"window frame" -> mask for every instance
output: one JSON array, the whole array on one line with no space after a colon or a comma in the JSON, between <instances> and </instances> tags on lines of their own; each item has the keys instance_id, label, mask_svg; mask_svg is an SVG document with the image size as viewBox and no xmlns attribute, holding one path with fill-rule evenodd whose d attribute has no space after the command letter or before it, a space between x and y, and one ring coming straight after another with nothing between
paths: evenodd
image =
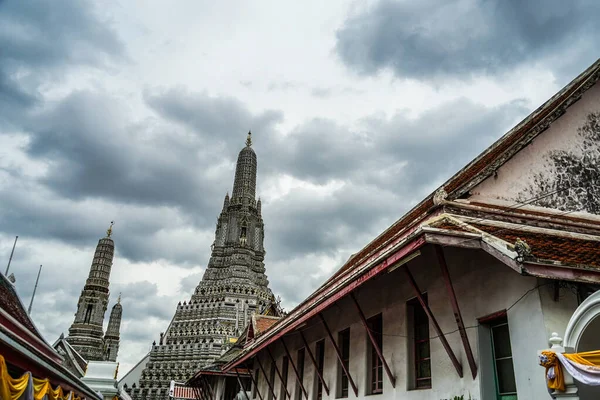
<instances>
[{"instance_id":1,"label":"window frame","mask_svg":"<svg viewBox=\"0 0 600 400\"><path fill-rule=\"evenodd\" d=\"M288 381L289 365L289 359L287 356L283 356L282 360L281 379L282 377L280 384L280 397L282 400L286 400L287 398L287 385Z\"/></svg>"},{"instance_id":2,"label":"window frame","mask_svg":"<svg viewBox=\"0 0 600 400\"><path fill-rule=\"evenodd\" d=\"M510 338L510 329L506 315L488 322L490 330L490 336L492 353L494 377L496 392L496 398L499 400L516 400L518 397L518 392L516 386L516 377L514 371L514 359L512 351L512 344ZM512 378L515 389L515 392L507 392L501 393L501 380L498 371L498 361L502 361L504 360L510 360L512 368ZM506 326L509 334L508 339L508 348L510 351L510 356L496 357L496 344L494 330Z\"/></svg>"},{"instance_id":3,"label":"window frame","mask_svg":"<svg viewBox=\"0 0 600 400\"><path fill-rule=\"evenodd\" d=\"M338 332L338 344L342 358L343 366L349 371L350 351L350 327ZM349 392L349 381L348 377L344 371L342 364L338 359L337 368L338 366L337 377L337 389L336 398L348 398Z\"/></svg>"},{"instance_id":4,"label":"window frame","mask_svg":"<svg viewBox=\"0 0 600 400\"><path fill-rule=\"evenodd\" d=\"M301 400L303 393L301 385L303 385L304 377L304 373L305 355L306 349L303 347L299 349L298 348L296 356L297 369L299 376L299 380L296 380L295 392L294 396L296 400Z\"/></svg>"},{"instance_id":5,"label":"window frame","mask_svg":"<svg viewBox=\"0 0 600 400\"><path fill-rule=\"evenodd\" d=\"M378 355L367 334L367 336L368 383L367 388L369 395L383 394L383 364ZM368 328L371 332L374 339L383 353L383 313L379 313L367 319L367 324Z\"/></svg>"},{"instance_id":6,"label":"window frame","mask_svg":"<svg viewBox=\"0 0 600 400\"><path fill-rule=\"evenodd\" d=\"M408 325L410 342L409 342L411 358L411 373L411 390L427 390L432 388L432 377L431 344L429 318L424 308L417 297L407 300L407 314L409 317ZM419 346L424 346L429 357L419 357ZM422 374L422 366L428 365L429 375ZM428 303L427 293L423 293L421 296L425 303Z\"/></svg>"},{"instance_id":7,"label":"window frame","mask_svg":"<svg viewBox=\"0 0 600 400\"><path fill-rule=\"evenodd\" d=\"M319 373L323 377L324 366L325 346L325 339L321 339L315 343L315 354L317 365L318 374L315 370L316 388L315 396L316 400L322 400L323 396L323 385L319 377Z\"/></svg>"}]
</instances>

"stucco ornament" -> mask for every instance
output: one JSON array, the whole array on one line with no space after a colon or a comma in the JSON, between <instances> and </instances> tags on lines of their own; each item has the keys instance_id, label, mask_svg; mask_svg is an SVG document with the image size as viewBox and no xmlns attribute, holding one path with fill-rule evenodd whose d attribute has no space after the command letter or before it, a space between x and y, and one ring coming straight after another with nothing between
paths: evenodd
<instances>
[{"instance_id":1,"label":"stucco ornament","mask_svg":"<svg viewBox=\"0 0 600 400\"><path fill-rule=\"evenodd\" d=\"M521 263L522 262L523 262L526 257L531 257L532 255L531 249L530 247L526 242L519 238L517 238L514 245L512 245L508 246L509 250L517 252L517 256L516 260Z\"/></svg>"},{"instance_id":2,"label":"stucco ornament","mask_svg":"<svg viewBox=\"0 0 600 400\"><path fill-rule=\"evenodd\" d=\"M443 187L441 187L434 193L433 198L433 202L435 205L439 205L443 203L447 198L448 194Z\"/></svg>"}]
</instances>

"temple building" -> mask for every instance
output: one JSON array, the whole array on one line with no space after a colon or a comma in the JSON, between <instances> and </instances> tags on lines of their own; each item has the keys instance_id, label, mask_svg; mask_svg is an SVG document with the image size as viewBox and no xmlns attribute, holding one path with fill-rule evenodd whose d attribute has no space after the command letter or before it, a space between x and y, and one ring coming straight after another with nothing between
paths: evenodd
<instances>
[{"instance_id":1,"label":"temple building","mask_svg":"<svg viewBox=\"0 0 600 400\"><path fill-rule=\"evenodd\" d=\"M114 242L111 237L113 222L104 238L99 239L87 280L79 298L77 309L73 323L66 338L62 335L54 344L55 350L65 358L64 365L79 377L84 375L89 362L116 362L119 346L122 307L119 297L111 312L106 333L103 328L105 315L109 302L109 281L114 255Z\"/></svg>"},{"instance_id":2,"label":"temple building","mask_svg":"<svg viewBox=\"0 0 600 400\"><path fill-rule=\"evenodd\" d=\"M522 400L551 398L591 400L600 399L600 167L600 59L501 138L356 253L307 298L287 314L253 336L249 328L246 342L220 365L219 378L214 378L214 372L201 369L187 383L198 400L231 400L234 392L237 399L252 400L412 399L417 400L464 399Z\"/></svg>"},{"instance_id":3,"label":"temple building","mask_svg":"<svg viewBox=\"0 0 600 400\"><path fill-rule=\"evenodd\" d=\"M178 303L173 319L165 332L160 334L158 342L154 342L146 363L136 382L119 382L128 389L133 399L164 399L168 397L171 381L184 382L194 374L200 367L208 365L218 358L237 341L238 337L252 319L253 314L268 315L279 315L281 311L269 287L264 264L265 250L263 245L264 237L264 225L261 212L261 200L256 198L257 157L252 147L251 133L247 134L246 146L238 154L232 195L225 196L222 210L218 218L210 260L202 279L190 299Z\"/></svg>"}]
</instances>

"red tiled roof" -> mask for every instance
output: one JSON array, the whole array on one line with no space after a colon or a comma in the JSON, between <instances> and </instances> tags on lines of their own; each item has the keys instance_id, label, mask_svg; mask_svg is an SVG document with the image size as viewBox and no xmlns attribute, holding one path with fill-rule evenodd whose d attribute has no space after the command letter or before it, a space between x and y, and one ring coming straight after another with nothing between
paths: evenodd
<instances>
[{"instance_id":1,"label":"red tiled roof","mask_svg":"<svg viewBox=\"0 0 600 400\"><path fill-rule=\"evenodd\" d=\"M595 267L600 269L600 241L582 239L564 236L557 236L545 233L530 232L516 229L510 229L478 224L470 224L474 227L501 239L511 244L515 243L518 238L524 241L530 247L533 257L542 260L548 260L572 265L589 266Z\"/></svg>"},{"instance_id":2,"label":"red tiled roof","mask_svg":"<svg viewBox=\"0 0 600 400\"><path fill-rule=\"evenodd\" d=\"M33 325L15 291L14 286L7 281L4 276L0 280L0 307L4 310L32 333L40 338L42 338L38 331Z\"/></svg>"},{"instance_id":3,"label":"red tiled roof","mask_svg":"<svg viewBox=\"0 0 600 400\"><path fill-rule=\"evenodd\" d=\"M564 213L560 214L553 214L539 210L532 210L527 208L515 206L511 207L481 202L469 202L469 204L475 206L488 208L494 210L498 210L503 213L515 213L524 215L537 216L551 218L556 220L560 219L580 223L600 225L600 223L593 221L588 218L579 217Z\"/></svg>"},{"instance_id":4,"label":"red tiled roof","mask_svg":"<svg viewBox=\"0 0 600 400\"><path fill-rule=\"evenodd\" d=\"M192 387L176 386L174 388L173 394L173 398L176 399L188 399L195 400L196 398L195 393L194 395L194 390Z\"/></svg>"},{"instance_id":5,"label":"red tiled roof","mask_svg":"<svg viewBox=\"0 0 600 400\"><path fill-rule=\"evenodd\" d=\"M255 315L254 332L255 337L259 336L267 330L276 323L279 319L279 318L270 317L266 316L259 315Z\"/></svg>"}]
</instances>

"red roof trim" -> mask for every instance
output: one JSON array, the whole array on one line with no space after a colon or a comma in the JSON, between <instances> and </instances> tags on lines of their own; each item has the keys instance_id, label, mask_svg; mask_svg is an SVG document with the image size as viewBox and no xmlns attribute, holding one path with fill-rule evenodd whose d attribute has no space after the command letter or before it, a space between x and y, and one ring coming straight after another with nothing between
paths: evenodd
<instances>
[{"instance_id":1,"label":"red roof trim","mask_svg":"<svg viewBox=\"0 0 600 400\"><path fill-rule=\"evenodd\" d=\"M308 304L306 308L313 308L305 311L299 318L293 319L288 317L287 319L291 321L289 325L283 328L278 332L270 336L262 342L256 344L257 346L241 357L225 365L222 369L226 371L242 363L247 360L252 356L287 333L293 330L304 322L331 306L338 300L347 295L367 281L383 272L390 266L424 245L426 241L422 235L407 243L380 263L352 281L342 287L335 287L329 297L321 297L317 300L323 300L319 303L313 302L312 304Z\"/></svg>"}]
</instances>

